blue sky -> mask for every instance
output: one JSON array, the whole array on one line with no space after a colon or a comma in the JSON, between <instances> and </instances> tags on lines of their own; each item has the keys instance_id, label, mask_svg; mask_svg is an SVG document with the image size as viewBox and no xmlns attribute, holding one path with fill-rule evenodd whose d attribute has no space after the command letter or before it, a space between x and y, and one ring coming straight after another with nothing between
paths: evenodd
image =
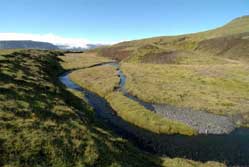
<instances>
[{"instance_id":1,"label":"blue sky","mask_svg":"<svg viewBox=\"0 0 249 167\"><path fill-rule=\"evenodd\" d=\"M140 0L1 0L0 13L0 18L1 22L0 31L2 33L42 34L52 34L61 37L74 39L75 38L95 42L112 42L150 37L155 36L180 34L205 30L222 25L235 18L240 16L249 14L249 0L204 0Z\"/></svg>"}]
</instances>

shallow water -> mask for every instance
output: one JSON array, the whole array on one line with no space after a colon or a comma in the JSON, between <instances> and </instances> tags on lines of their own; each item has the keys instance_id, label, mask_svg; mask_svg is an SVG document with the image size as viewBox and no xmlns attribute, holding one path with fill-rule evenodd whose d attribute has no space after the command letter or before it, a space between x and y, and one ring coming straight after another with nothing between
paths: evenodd
<instances>
[{"instance_id":1,"label":"shallow water","mask_svg":"<svg viewBox=\"0 0 249 167\"><path fill-rule=\"evenodd\" d=\"M133 125L125 121L118 117L106 101L105 99L99 96L94 93L83 88L79 86L70 80L68 76L71 72L67 72L59 77L60 81L67 87L84 93L87 100L90 105L94 108L96 112L96 116L104 122L111 128L119 135L131 141L135 145L141 149L145 150L145 151L160 155L165 155L171 157L181 157L205 162L206 161L214 161L225 162L231 166L245 166L249 165L249 129L243 128L236 129L232 133L228 134L219 135L215 134L203 135L191 136L175 135L171 136L167 135L160 135L152 133L140 128ZM120 70L119 74L121 78L120 84L120 88L123 93L133 99L143 104L143 102L137 98L130 95L126 92L124 88L125 82L125 77ZM118 68L118 64L114 66Z\"/></svg>"}]
</instances>

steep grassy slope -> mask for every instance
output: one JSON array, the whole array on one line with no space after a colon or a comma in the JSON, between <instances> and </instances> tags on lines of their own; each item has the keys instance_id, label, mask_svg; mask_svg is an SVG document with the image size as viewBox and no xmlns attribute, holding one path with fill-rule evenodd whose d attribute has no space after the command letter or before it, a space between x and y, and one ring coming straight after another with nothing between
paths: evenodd
<instances>
[{"instance_id":1,"label":"steep grassy slope","mask_svg":"<svg viewBox=\"0 0 249 167\"><path fill-rule=\"evenodd\" d=\"M98 166L102 167L109 166L113 167L130 166L188 166L192 167L199 166L203 167L216 166L224 166L221 164L210 162L205 164L182 159L165 159L143 153L132 146L125 140L116 136L104 126L95 120L94 121L93 112L81 99L82 95L71 90L67 92L57 81L57 74L63 71L59 64L59 59L55 56L61 53L41 51L20 51L12 53L8 51L9 54L1 54L0 65L0 166L18 166L22 167L30 166L35 167L48 166L57 167L90 166Z\"/></svg>"},{"instance_id":2,"label":"steep grassy slope","mask_svg":"<svg viewBox=\"0 0 249 167\"><path fill-rule=\"evenodd\" d=\"M215 55L216 56L225 56L232 57L236 59L236 53L243 53L244 58L248 59L248 48L249 42L248 38L249 34L249 16L244 16L234 20L222 27L209 31L191 34L175 36L158 37L126 42L121 43L108 47L96 50L102 56L114 58L120 61L124 60L128 62L141 62L172 63L172 60L181 57L189 56L196 57L200 55L205 56ZM221 52L216 52L217 47L220 47ZM158 59L162 60L164 61L158 61ZM150 57L148 61L148 56Z\"/></svg>"}]
</instances>

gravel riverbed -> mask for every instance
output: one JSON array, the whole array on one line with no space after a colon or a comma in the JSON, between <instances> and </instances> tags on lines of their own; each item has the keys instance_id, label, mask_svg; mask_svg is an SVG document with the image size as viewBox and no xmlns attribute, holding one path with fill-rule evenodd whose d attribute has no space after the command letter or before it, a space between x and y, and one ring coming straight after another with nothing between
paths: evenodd
<instances>
[{"instance_id":1,"label":"gravel riverbed","mask_svg":"<svg viewBox=\"0 0 249 167\"><path fill-rule=\"evenodd\" d=\"M236 128L234 123L232 119L228 117L205 112L203 111L194 111L190 109L182 109L167 105L153 105L154 107L155 112L170 119L181 121L198 130L199 134L226 134L230 133Z\"/></svg>"}]
</instances>

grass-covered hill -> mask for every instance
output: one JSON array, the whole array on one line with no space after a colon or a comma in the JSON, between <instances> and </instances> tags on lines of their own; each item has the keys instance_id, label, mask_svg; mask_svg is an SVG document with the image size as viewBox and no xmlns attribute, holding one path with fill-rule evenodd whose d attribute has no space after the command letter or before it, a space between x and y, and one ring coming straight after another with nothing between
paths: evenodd
<instances>
[{"instance_id":1,"label":"grass-covered hill","mask_svg":"<svg viewBox=\"0 0 249 167\"><path fill-rule=\"evenodd\" d=\"M200 55L210 55L227 57L235 59L248 59L249 57L249 16L244 16L236 19L221 27L208 31L190 34L175 36L165 36L145 39L133 41L124 42L108 47L103 48L98 50L99 54L103 56L110 57L114 58L118 60L124 60L128 62L134 62L157 63L174 63L177 61L176 59L187 57L197 57Z\"/></svg>"},{"instance_id":2,"label":"grass-covered hill","mask_svg":"<svg viewBox=\"0 0 249 167\"><path fill-rule=\"evenodd\" d=\"M112 167L136 167L145 166L151 167L158 166L187 166L191 167L198 166L223 166L223 165L211 162L205 164L177 158L171 159L167 158L165 159L142 152L136 148L126 140L116 136L113 132L98 121L94 119L94 111L84 101L81 94L67 89L58 82L57 77L63 70L60 64L60 60L57 56L62 53L57 52L28 50L24 51L13 51L9 50L0 52L0 166L7 167L24 167L28 166L37 167L83 167L87 166Z\"/></svg>"}]
</instances>

